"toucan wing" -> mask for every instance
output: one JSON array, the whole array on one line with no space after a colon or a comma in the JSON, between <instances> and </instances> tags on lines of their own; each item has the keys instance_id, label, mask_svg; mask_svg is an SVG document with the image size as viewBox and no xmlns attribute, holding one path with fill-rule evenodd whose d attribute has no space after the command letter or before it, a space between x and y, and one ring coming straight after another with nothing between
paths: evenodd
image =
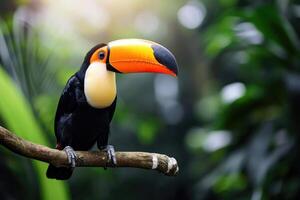
<instances>
[{"instance_id":1,"label":"toucan wing","mask_svg":"<svg viewBox=\"0 0 300 200\"><path fill-rule=\"evenodd\" d=\"M76 94L77 90L81 90L79 89L83 87L81 83L78 78L74 75L68 80L68 81L63 91L58 104L55 118L55 122L54 126L55 130L55 134L58 142L60 142L61 139L64 132L63 130L71 117L73 112L75 111L77 105Z\"/></svg>"},{"instance_id":2,"label":"toucan wing","mask_svg":"<svg viewBox=\"0 0 300 200\"><path fill-rule=\"evenodd\" d=\"M109 108L110 109L109 114L109 121L110 123L112 119L115 112L116 105L117 99L117 98L116 96L112 104Z\"/></svg>"}]
</instances>

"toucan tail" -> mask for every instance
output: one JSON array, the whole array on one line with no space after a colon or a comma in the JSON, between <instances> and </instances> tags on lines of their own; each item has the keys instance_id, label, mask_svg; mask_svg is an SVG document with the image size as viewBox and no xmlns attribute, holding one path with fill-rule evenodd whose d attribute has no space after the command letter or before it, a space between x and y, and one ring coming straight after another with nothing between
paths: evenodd
<instances>
[{"instance_id":1,"label":"toucan tail","mask_svg":"<svg viewBox=\"0 0 300 200\"><path fill-rule=\"evenodd\" d=\"M55 167L55 166L50 164L47 170L46 175L48 178L53 179L62 180L66 180L70 178L72 174L73 170L72 168L60 167Z\"/></svg>"}]
</instances>

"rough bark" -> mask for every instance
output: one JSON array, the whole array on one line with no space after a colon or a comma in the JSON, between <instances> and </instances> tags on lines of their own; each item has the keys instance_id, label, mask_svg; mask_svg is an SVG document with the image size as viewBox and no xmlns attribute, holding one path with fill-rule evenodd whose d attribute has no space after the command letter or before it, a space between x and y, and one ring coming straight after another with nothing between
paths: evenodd
<instances>
[{"instance_id":1,"label":"rough bark","mask_svg":"<svg viewBox=\"0 0 300 200\"><path fill-rule=\"evenodd\" d=\"M50 148L42 145L32 143L21 138L12 133L8 130L0 126L0 144L4 146L14 152L18 154L29 158L34 159L48 163L52 164L55 166L69 166L68 160L66 155L64 151L59 150ZM163 173L169 176L174 176L178 173L179 169L177 163L175 159L162 154L155 153L139 152L116 152L117 165L113 167L127 167L149 169L153 169ZM76 151L77 156L76 167L106 167L107 163L107 155L105 152L97 151Z\"/></svg>"}]
</instances>

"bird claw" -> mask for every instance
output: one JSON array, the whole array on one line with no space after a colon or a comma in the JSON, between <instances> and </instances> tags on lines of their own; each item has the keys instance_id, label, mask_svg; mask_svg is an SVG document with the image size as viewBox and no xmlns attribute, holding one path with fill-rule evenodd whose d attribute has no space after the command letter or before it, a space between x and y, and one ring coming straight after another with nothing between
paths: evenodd
<instances>
[{"instance_id":1,"label":"bird claw","mask_svg":"<svg viewBox=\"0 0 300 200\"><path fill-rule=\"evenodd\" d=\"M71 146L67 146L62 150L65 151L66 154L68 158L68 163L70 164L71 168L75 168L76 164L77 156L74 150Z\"/></svg>"},{"instance_id":2,"label":"bird claw","mask_svg":"<svg viewBox=\"0 0 300 200\"><path fill-rule=\"evenodd\" d=\"M105 167L103 168L106 169L107 169L108 165L109 166L115 167L117 163L115 154L115 150L113 146L111 145L107 145L100 149L101 151L105 151L107 154L107 162Z\"/></svg>"}]
</instances>

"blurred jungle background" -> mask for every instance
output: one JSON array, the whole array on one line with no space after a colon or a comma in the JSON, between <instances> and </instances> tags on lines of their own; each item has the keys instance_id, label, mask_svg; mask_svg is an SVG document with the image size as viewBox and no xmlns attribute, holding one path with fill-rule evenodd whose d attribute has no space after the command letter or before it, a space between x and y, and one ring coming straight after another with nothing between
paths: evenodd
<instances>
[{"instance_id":1,"label":"blurred jungle background","mask_svg":"<svg viewBox=\"0 0 300 200\"><path fill-rule=\"evenodd\" d=\"M162 75L141 74L133 75L118 75L118 106L113 120L110 141L118 150L159 152L176 157L181 170L177 177L167 177L154 171L137 169L78 168L68 182L48 180L45 175L46 164L19 156L0 146L0 199L63 199L205 199L297 199L300 194L300 57L300 0L193 0L189 1L179 0L152 1L130 0L126 1L108 0L66 0L62 1L40 0L0 0L0 124L24 138L37 143L55 147L53 120L58 99L67 80L80 66L86 52L95 44L123 38L143 38L158 42L169 48L176 56L180 68L178 79Z\"/></svg>"}]
</instances>

